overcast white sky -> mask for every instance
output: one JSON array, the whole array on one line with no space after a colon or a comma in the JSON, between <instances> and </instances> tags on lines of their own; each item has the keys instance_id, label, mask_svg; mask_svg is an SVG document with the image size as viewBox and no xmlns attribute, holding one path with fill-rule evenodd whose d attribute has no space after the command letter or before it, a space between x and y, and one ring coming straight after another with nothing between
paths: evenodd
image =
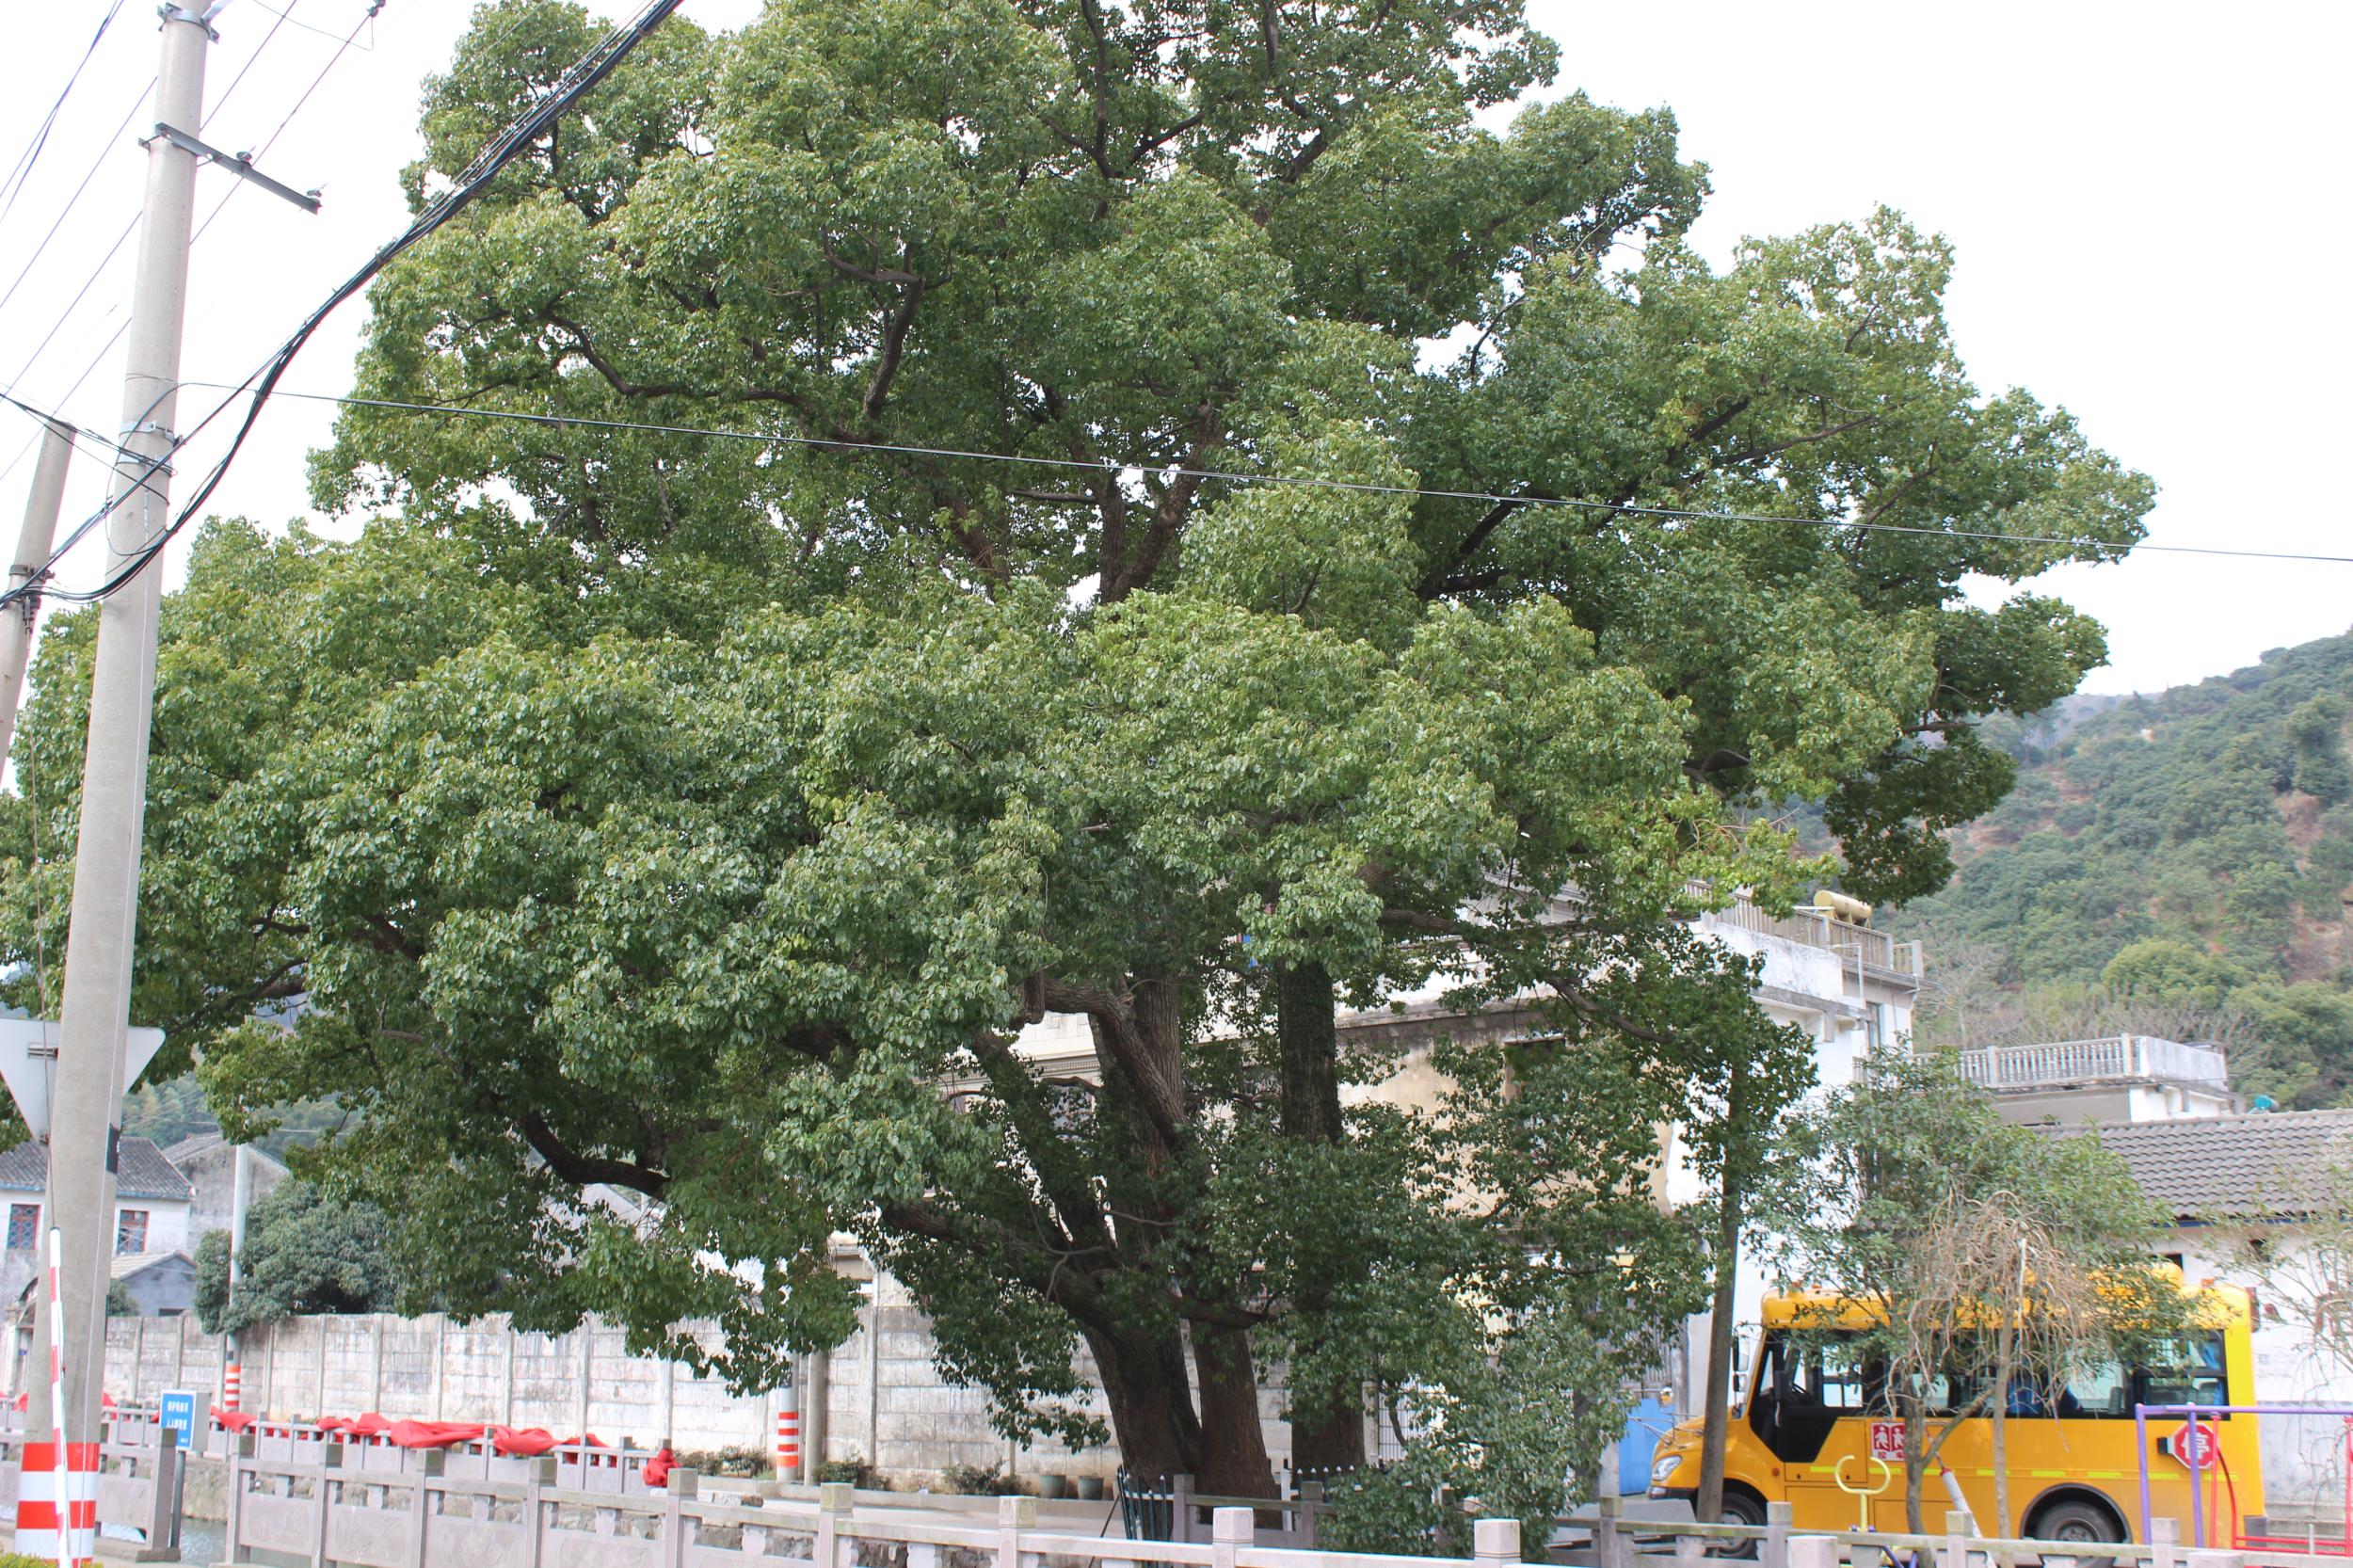
<instances>
[{"instance_id":1,"label":"overcast white sky","mask_svg":"<svg viewBox=\"0 0 2353 1568\"><path fill-rule=\"evenodd\" d=\"M2353 347L2353 300L2338 276L2353 237L2346 199L2353 104L2340 78L2353 49L2353 8L2332 5L2025 4L1618 4L1530 0L1537 22L1563 43L1562 86L1625 106L1672 105L1689 153L1712 165L1717 193L1696 238L1720 259L1745 234L1785 232L1892 204L1957 242L1961 266L1949 302L1960 347L1984 388L2021 384L2075 411L2091 438L2163 485L2150 542L2353 554L2353 505L2334 482ZM238 193L195 250L184 376L235 382L329 289L406 221L395 175L413 154L420 78L444 62L471 8L460 0L389 0L258 164L288 184L323 190L325 213L310 217L255 188ZM154 19L148 0L127 0L61 115L31 180L0 224L0 293L7 293L94 161L97 174L0 312L0 386L105 431L120 424L120 328L132 246L99 266L138 204L143 155L117 127L153 72ZM2058 572L2046 584L2110 626L2112 660L2087 690L2152 690L2249 664L2263 649L2345 631L2353 621L2353 567L2144 553L2119 567ZM365 0L233 0L209 66L207 140L234 152L269 138L366 10ZM0 100L0 173L15 160L89 40L103 3L15 7ZM305 508L303 455L327 436L326 405L276 403L216 497L214 509L282 522ZM284 384L319 392L345 391L363 307L352 304L315 338ZM713 28L741 24L755 0L687 0L684 13ZM27 457L0 477L0 530L11 536L32 465ZM67 503L67 522L99 504L104 476L81 461ZM30 421L0 408L0 469L30 440ZM209 168L200 174L200 216L235 183ZM179 423L191 425L221 394L190 389ZM178 467L198 473L219 449L201 441ZM85 582L96 564L75 560L62 575Z\"/></svg>"}]
</instances>

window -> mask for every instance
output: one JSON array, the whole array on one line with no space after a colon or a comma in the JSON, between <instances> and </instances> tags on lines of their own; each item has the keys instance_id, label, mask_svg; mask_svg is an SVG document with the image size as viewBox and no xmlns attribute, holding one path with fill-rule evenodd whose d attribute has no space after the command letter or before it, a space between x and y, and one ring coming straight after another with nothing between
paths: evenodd
<instances>
[{"instance_id":1,"label":"window","mask_svg":"<svg viewBox=\"0 0 2353 1568\"><path fill-rule=\"evenodd\" d=\"M35 1250L39 1245L40 1208L40 1204L15 1203L9 1207L6 1245L9 1251Z\"/></svg>"},{"instance_id":2,"label":"window","mask_svg":"<svg viewBox=\"0 0 2353 1568\"><path fill-rule=\"evenodd\" d=\"M150 1216L148 1211L125 1208L119 1211L116 1251L118 1255L130 1255L142 1253L146 1250Z\"/></svg>"},{"instance_id":3,"label":"window","mask_svg":"<svg viewBox=\"0 0 2353 1568\"><path fill-rule=\"evenodd\" d=\"M2154 1345L2141 1376L2141 1402L2146 1404L2216 1406L2230 1403L2222 1336L2216 1332Z\"/></svg>"},{"instance_id":4,"label":"window","mask_svg":"<svg viewBox=\"0 0 2353 1568\"><path fill-rule=\"evenodd\" d=\"M2111 1360L2079 1368L2072 1374L2057 1395L2057 1414L2065 1416L2087 1417L2131 1417L2133 1401L2130 1379L2124 1368Z\"/></svg>"},{"instance_id":5,"label":"window","mask_svg":"<svg viewBox=\"0 0 2353 1568\"><path fill-rule=\"evenodd\" d=\"M1871 1384L1884 1383L1883 1373L1866 1366L1847 1336L1812 1343L1785 1341L1789 1363L1789 1390L1794 1397L1822 1408L1843 1411L1862 1411L1873 1403Z\"/></svg>"}]
</instances>

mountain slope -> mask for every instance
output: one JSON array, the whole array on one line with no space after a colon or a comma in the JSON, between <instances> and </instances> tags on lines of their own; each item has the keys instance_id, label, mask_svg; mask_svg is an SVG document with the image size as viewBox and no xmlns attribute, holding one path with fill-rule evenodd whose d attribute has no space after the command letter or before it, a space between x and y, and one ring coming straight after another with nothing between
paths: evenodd
<instances>
[{"instance_id":1,"label":"mountain slope","mask_svg":"<svg viewBox=\"0 0 2353 1568\"><path fill-rule=\"evenodd\" d=\"M2332 1103L2353 1088L2353 768L2346 763L2345 728L2353 705L2353 634L2268 652L2255 667L2150 696L2073 700L2044 715L1986 733L2020 762L2019 785L2003 806L1955 836L1960 872L1947 889L1901 912L1897 924L1954 948L1992 952L1992 978L2009 1004L2048 1013L2088 1000L2195 1008L2241 1043L2252 1087L2303 1103Z\"/></svg>"}]
</instances>

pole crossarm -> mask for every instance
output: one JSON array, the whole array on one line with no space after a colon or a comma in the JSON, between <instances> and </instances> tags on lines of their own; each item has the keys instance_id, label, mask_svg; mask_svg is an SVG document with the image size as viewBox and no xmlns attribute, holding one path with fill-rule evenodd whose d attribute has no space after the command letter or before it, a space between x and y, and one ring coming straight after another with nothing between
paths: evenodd
<instances>
[{"instance_id":1,"label":"pole crossarm","mask_svg":"<svg viewBox=\"0 0 2353 1568\"><path fill-rule=\"evenodd\" d=\"M175 146L252 183L297 207L314 215L320 211L321 201L316 192L300 192L263 173L254 167L249 154L232 154L220 151L189 133L164 122L156 122L154 133Z\"/></svg>"}]
</instances>

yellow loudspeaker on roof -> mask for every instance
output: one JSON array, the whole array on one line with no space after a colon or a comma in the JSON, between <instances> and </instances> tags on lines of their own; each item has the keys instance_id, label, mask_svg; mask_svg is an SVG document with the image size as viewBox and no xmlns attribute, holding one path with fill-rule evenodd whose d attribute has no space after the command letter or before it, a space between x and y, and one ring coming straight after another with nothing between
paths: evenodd
<instances>
[{"instance_id":1,"label":"yellow loudspeaker on roof","mask_svg":"<svg viewBox=\"0 0 2353 1568\"><path fill-rule=\"evenodd\" d=\"M1838 891L1825 888L1817 891L1814 900L1814 906L1817 911L1854 924L1865 926L1870 925L1874 905Z\"/></svg>"}]
</instances>

